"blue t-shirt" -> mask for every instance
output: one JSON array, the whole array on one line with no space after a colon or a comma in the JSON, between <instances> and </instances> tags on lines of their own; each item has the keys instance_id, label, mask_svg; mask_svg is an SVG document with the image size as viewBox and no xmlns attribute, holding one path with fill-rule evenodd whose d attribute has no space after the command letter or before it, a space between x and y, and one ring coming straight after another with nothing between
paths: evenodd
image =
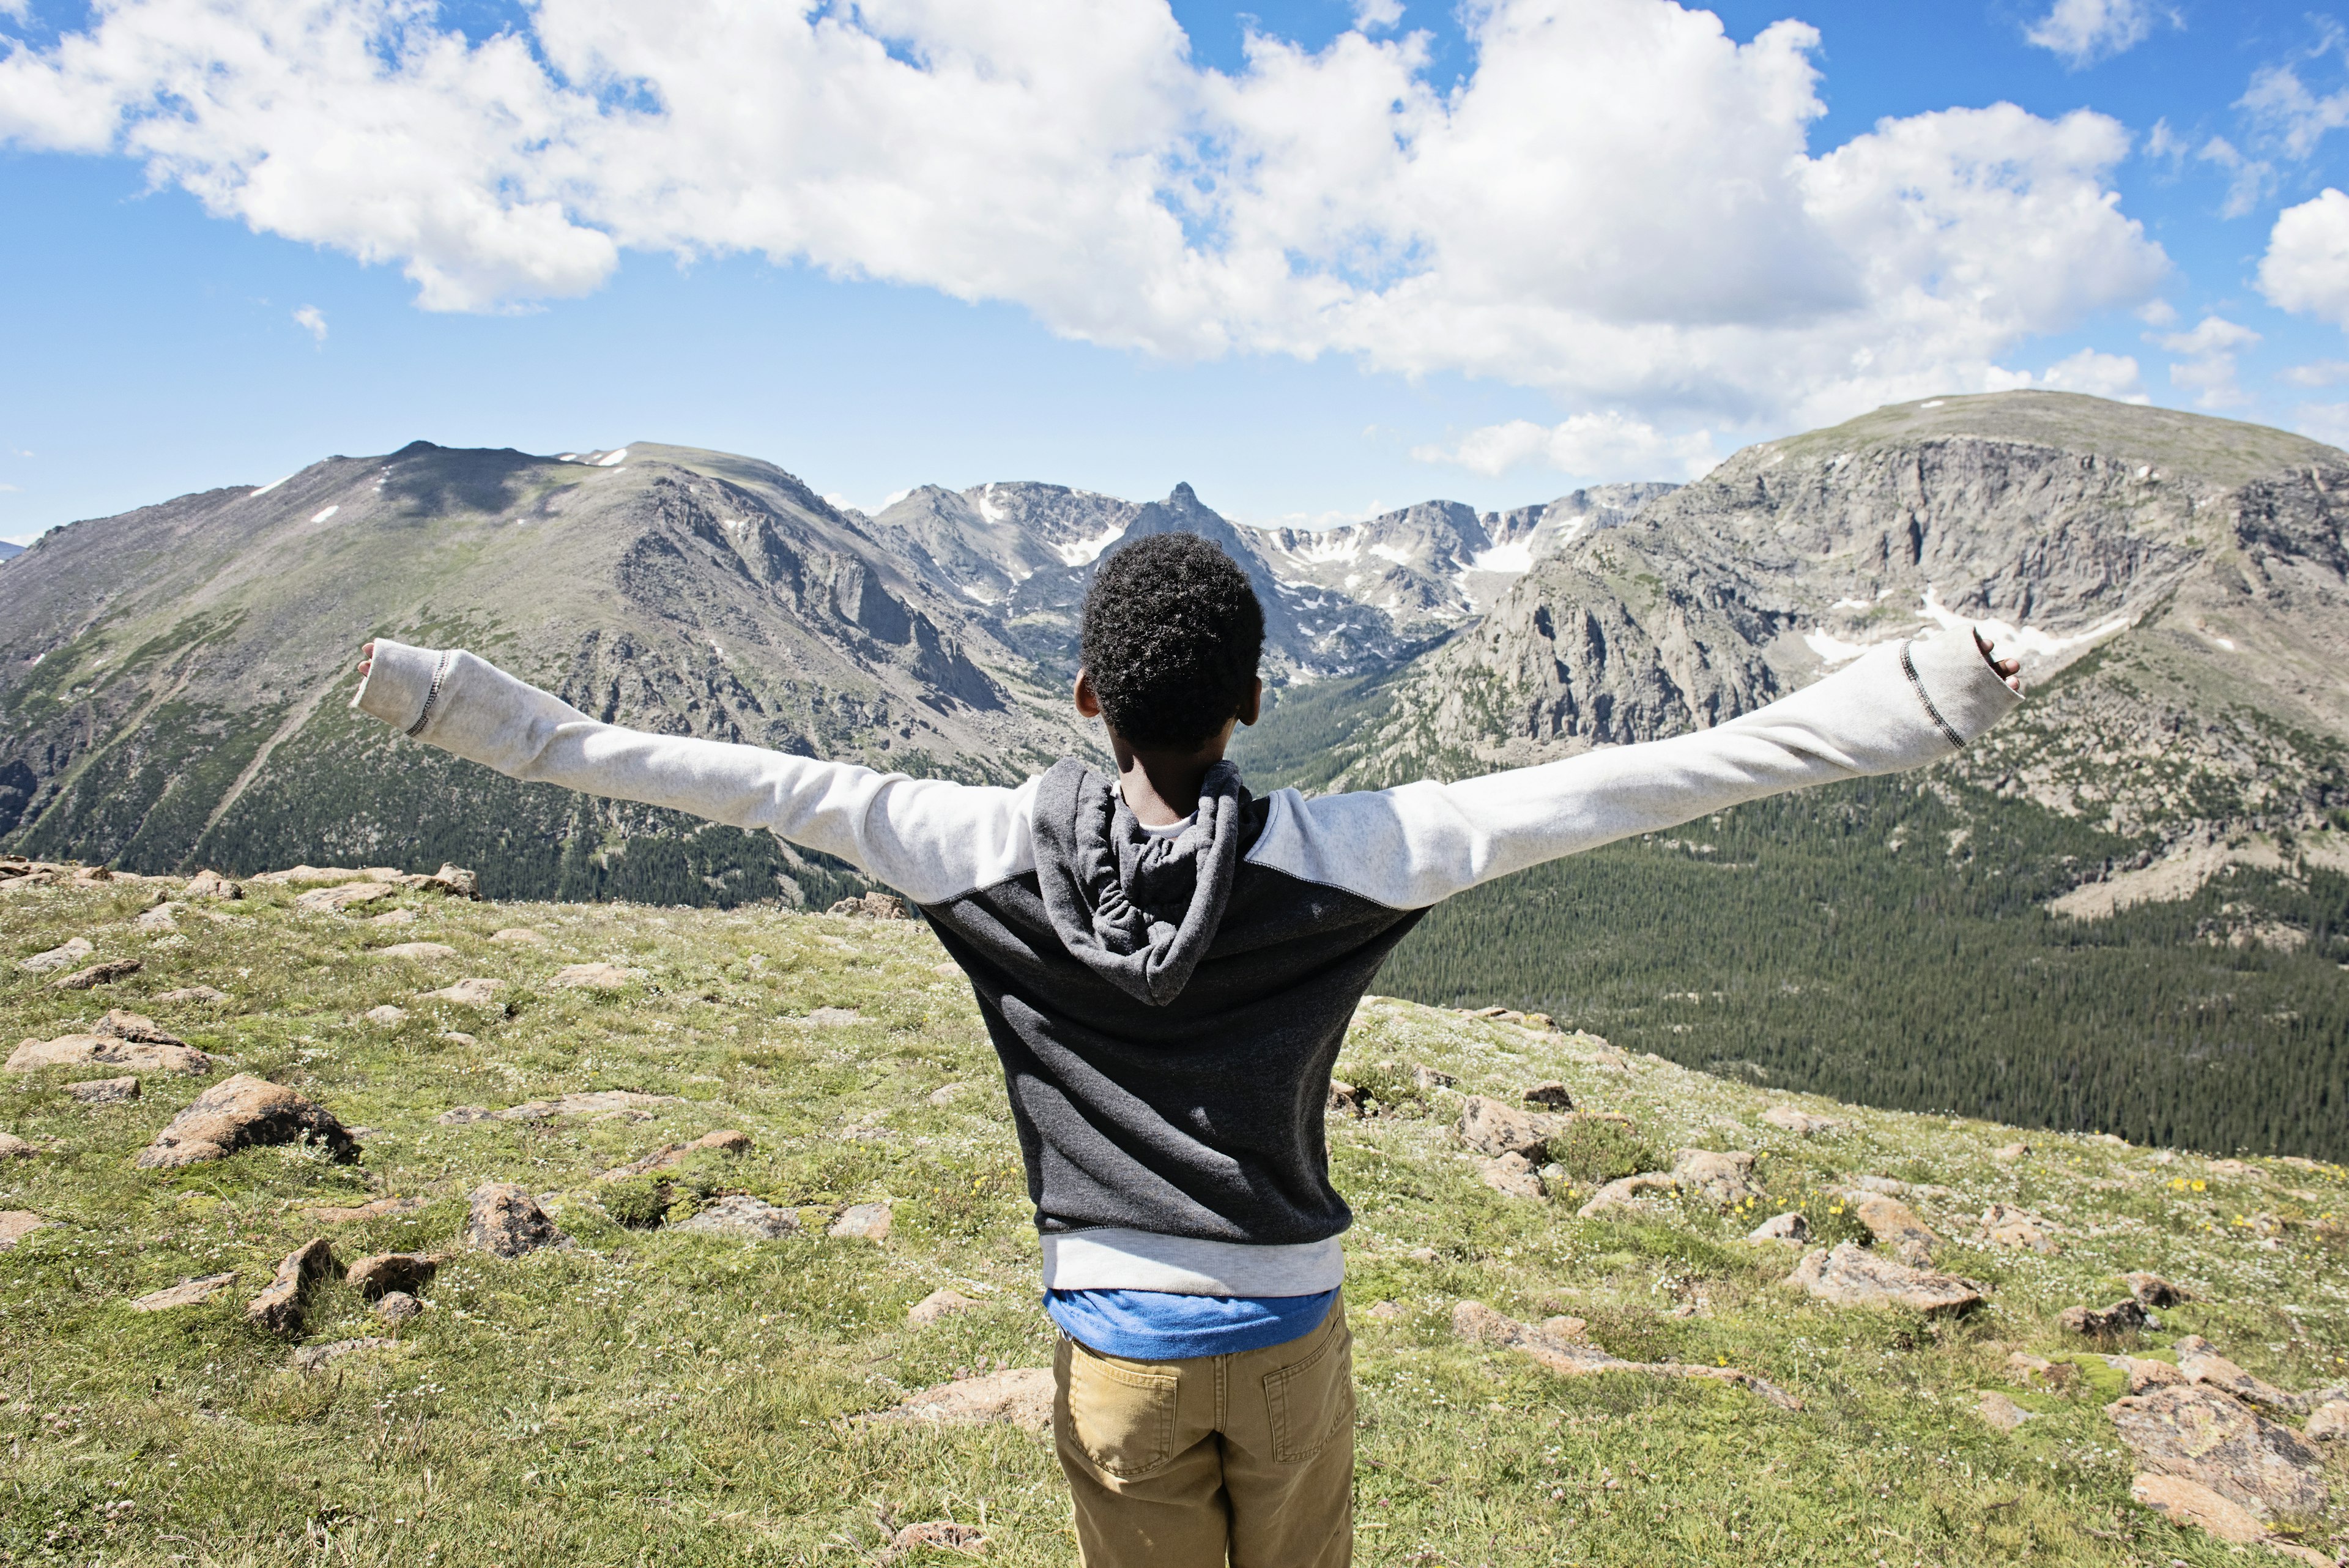
<instances>
[{"instance_id":1,"label":"blue t-shirt","mask_svg":"<svg viewBox=\"0 0 2349 1568\"><path fill-rule=\"evenodd\" d=\"M1174 1360L1237 1353L1275 1346L1309 1333L1324 1320L1339 1291L1288 1297L1226 1297L1112 1289L1045 1292L1045 1309L1055 1323L1071 1336L1102 1354L1139 1360Z\"/></svg>"}]
</instances>

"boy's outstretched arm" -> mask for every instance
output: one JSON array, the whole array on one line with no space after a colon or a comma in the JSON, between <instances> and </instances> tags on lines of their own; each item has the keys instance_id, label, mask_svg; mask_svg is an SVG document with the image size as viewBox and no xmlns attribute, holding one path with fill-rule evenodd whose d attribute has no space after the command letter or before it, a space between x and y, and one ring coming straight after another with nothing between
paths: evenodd
<instances>
[{"instance_id":1,"label":"boy's outstretched arm","mask_svg":"<svg viewBox=\"0 0 2349 1568\"><path fill-rule=\"evenodd\" d=\"M837 857L923 904L1001 881L1034 864L1030 807L1033 782L1015 790L919 779L750 746L646 732L601 722L465 651L422 649L379 638L363 649L362 681L351 705L420 740L515 778L676 809L732 826L768 829L798 845Z\"/></svg>"},{"instance_id":2,"label":"boy's outstretched arm","mask_svg":"<svg viewBox=\"0 0 2349 1568\"><path fill-rule=\"evenodd\" d=\"M1398 909L1423 908L1485 881L1546 861L1768 795L1838 780L1912 769L1951 754L1991 727L2021 700L2016 661L2000 660L1980 636L1945 635L1881 646L1844 670L1763 708L1710 729L1652 742L1598 749L1562 761L1446 784L1425 781L1389 790L1305 799L1289 794L1249 855L1249 860Z\"/></svg>"}]
</instances>

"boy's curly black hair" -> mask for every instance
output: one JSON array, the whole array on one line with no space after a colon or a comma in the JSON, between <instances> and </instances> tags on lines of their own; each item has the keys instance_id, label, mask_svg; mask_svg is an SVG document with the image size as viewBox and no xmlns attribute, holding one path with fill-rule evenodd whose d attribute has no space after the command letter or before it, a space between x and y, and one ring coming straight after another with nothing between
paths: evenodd
<instances>
[{"instance_id":1,"label":"boy's curly black hair","mask_svg":"<svg viewBox=\"0 0 2349 1568\"><path fill-rule=\"evenodd\" d=\"M1264 634L1263 611L1246 573L1216 545L1187 533L1145 535L1104 558L1088 592L1083 609L1081 656L1110 728L1129 743L1147 747L1194 748L1203 744L1242 710L1257 677Z\"/></svg>"}]
</instances>

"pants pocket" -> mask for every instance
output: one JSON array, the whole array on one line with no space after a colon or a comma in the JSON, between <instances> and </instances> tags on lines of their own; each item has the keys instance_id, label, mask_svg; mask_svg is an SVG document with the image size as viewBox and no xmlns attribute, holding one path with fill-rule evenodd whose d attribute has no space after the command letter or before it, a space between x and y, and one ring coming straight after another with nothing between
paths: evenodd
<instances>
[{"instance_id":1,"label":"pants pocket","mask_svg":"<svg viewBox=\"0 0 2349 1568\"><path fill-rule=\"evenodd\" d=\"M1164 1465L1174 1458L1179 1379L1176 1372L1105 1356L1064 1335L1060 1351L1068 1433L1076 1449L1102 1473L1119 1480L1133 1480Z\"/></svg>"},{"instance_id":2,"label":"pants pocket","mask_svg":"<svg viewBox=\"0 0 2349 1568\"><path fill-rule=\"evenodd\" d=\"M1356 1411L1351 1376L1351 1337L1344 1322L1341 1304L1332 1309L1332 1324L1316 1338L1314 1347L1298 1361L1264 1375L1263 1381L1276 1462L1301 1463L1318 1457L1333 1440L1350 1430Z\"/></svg>"}]
</instances>

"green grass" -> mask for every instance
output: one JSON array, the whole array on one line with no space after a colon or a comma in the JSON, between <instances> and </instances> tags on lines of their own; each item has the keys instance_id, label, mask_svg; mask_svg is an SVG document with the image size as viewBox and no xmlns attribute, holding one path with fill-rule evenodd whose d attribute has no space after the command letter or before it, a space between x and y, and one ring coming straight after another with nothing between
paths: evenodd
<instances>
[{"instance_id":1,"label":"green grass","mask_svg":"<svg viewBox=\"0 0 2349 1568\"><path fill-rule=\"evenodd\" d=\"M740 910L459 903L405 894L414 925L295 913L287 892L263 892L160 941L129 925L150 895L129 888L0 898L0 999L17 1034L48 1036L127 1005L319 1100L366 1136L357 1165L267 1149L180 1172L140 1172L129 1158L201 1085L153 1076L135 1105L85 1109L48 1074L8 1080L0 1123L51 1151L0 1169L0 1203L56 1220L0 1257L0 1563L535 1565L872 1561L885 1519L985 1521L996 1563L1072 1562L1064 1497L1048 1449L1016 1430L892 1430L847 1421L963 1370L1048 1362L1024 1183L992 1054L967 992L924 928ZM2294 1388L2349 1377L2349 1264L2329 1217L2349 1212L2349 1172L2253 1161L2251 1176L2085 1138L2042 1134L2019 1167L1992 1159L2010 1128L1845 1108L1846 1133L1806 1142L1756 1120L1781 1096L1564 1036L1376 999L1361 1012L1340 1075L1385 1061L1430 1063L1460 1079L1375 1119L1332 1124L1332 1164L1359 1216L1348 1243L1361 1392L1360 1555L1366 1563L2221 1563L2228 1556L2128 1503L2129 1469L2094 1389L2016 1395L2043 1417L2007 1436L1971 1414L1977 1389L2004 1386L2008 1350L2066 1351L2054 1312L2116 1297L2124 1269L2155 1268L2199 1291L2146 1345L2199 1331L2255 1372ZM1992 1307L1961 1325L1810 1307L1779 1287L1795 1254L1740 1241L1754 1220L1667 1205L1647 1219L1578 1222L1569 1205L1514 1202L1485 1190L1447 1130L1462 1091L1506 1094L1555 1076L1587 1107L1629 1113L1647 1147L1754 1148L1772 1207L1831 1207L1835 1183L1868 1172L1951 1189L1917 1201L1945 1235L1993 1199L2019 1203L2064 1227L2055 1259L1947 1246L1948 1265L1992 1285ZM301 1373L239 1310L278 1257L320 1231L295 1210L388 1194L425 1199L420 1210L331 1230L338 1255L414 1247L454 1252L398 1345ZM802 1208L809 1235L757 1244L616 1223L598 1201L603 1169L727 1126L750 1132L755 1149L679 1170L671 1201L738 1189ZM1616 1376L1568 1382L1452 1338L1448 1314L1465 1296L1526 1318L1570 1312L1615 1355L1741 1365L1798 1395L1796 1414L1730 1388ZM577 1243L508 1262L454 1251L468 1191L492 1179L529 1184ZM598 1087L679 1096L647 1121L438 1124L440 1113ZM96 996L53 993L13 961L77 933L147 968ZM212 1305L150 1315L125 1309L140 1293L228 1268L239 1284ZM896 1223L886 1244L825 1239L820 1220L840 1205L887 1197ZM382 1331L347 1287L316 1295L307 1342ZM643 983L618 994L550 990L556 967L594 959L644 971ZM470 974L506 979L510 1010L471 1013L414 994ZM982 1308L913 1331L904 1309L942 1284L981 1298ZM425 967L366 956L369 946L445 941L460 958ZM233 995L209 1011L140 1001L198 982ZM829 1029L799 1022L818 1006L854 1009L865 1022ZM2234 1219L2263 1213L2283 1226L2274 1251ZM545 933L542 948L487 941L514 924ZM411 1011L397 1028L359 1017L385 1002ZM942 1106L927 1096L948 1081L978 1085ZM2320 1545L2349 1515L2312 1522Z\"/></svg>"}]
</instances>

